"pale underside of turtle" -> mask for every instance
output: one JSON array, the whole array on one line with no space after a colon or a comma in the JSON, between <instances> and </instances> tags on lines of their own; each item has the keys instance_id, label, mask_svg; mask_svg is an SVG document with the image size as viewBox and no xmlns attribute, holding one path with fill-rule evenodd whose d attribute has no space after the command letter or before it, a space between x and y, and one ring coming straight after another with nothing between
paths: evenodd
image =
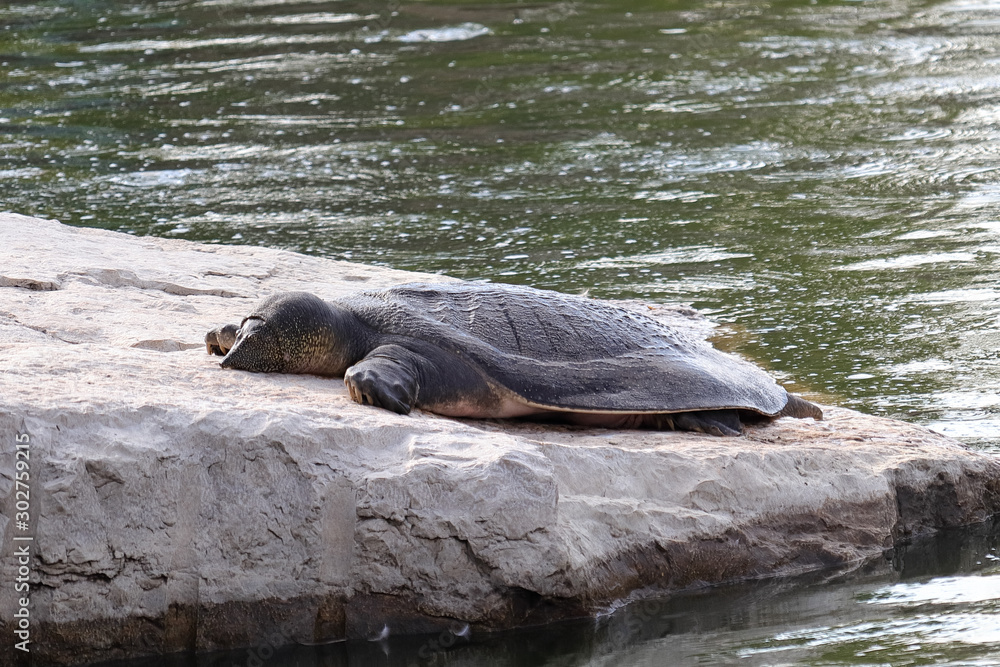
<instances>
[{"instance_id":1,"label":"pale underside of turtle","mask_svg":"<svg viewBox=\"0 0 1000 667\"><path fill-rule=\"evenodd\" d=\"M819 407L789 394L762 370L732 355L722 353L704 341L630 310L597 300L523 287L476 283L406 284L382 291L363 292L330 303L302 292L278 294L263 301L238 326L230 325L213 330L205 337L209 352L226 355L221 366L241 370L343 376L353 400L405 414L415 407L448 416L480 418L545 417L594 426L695 430L720 435L738 435L743 424L782 416L823 418Z\"/></svg>"}]
</instances>

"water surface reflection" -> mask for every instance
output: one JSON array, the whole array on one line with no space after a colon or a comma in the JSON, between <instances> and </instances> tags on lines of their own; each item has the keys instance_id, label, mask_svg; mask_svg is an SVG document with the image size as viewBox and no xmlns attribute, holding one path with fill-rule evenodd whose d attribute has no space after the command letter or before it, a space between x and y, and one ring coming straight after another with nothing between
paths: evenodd
<instances>
[{"instance_id":1,"label":"water surface reflection","mask_svg":"<svg viewBox=\"0 0 1000 667\"><path fill-rule=\"evenodd\" d=\"M950 531L915 543L882 560L851 571L819 573L791 579L752 582L697 591L669 598L639 600L600 618L487 636L463 629L430 636L389 638L379 641L341 643L315 647L255 648L215 655L179 656L127 663L129 667L226 667L259 663L281 667L313 667L443 665L510 667L549 667L747 665L763 667L773 665L994 665L1000 657L1000 524L989 524L966 530Z\"/></svg>"}]
</instances>

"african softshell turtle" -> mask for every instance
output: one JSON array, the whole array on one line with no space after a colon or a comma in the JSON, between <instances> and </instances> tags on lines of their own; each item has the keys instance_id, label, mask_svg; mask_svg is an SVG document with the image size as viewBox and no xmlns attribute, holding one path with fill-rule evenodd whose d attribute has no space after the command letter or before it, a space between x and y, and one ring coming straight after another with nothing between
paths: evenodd
<instances>
[{"instance_id":1,"label":"african softshell turtle","mask_svg":"<svg viewBox=\"0 0 1000 667\"><path fill-rule=\"evenodd\" d=\"M517 286L475 283L406 284L381 291L362 292L329 303L304 292L282 293L263 300L240 324L215 328L205 337L209 352L226 355L220 366L238 370L343 376L353 400L405 414L416 407L446 416L479 418L542 417L595 426L689 430L721 435L739 435L744 424L785 416L822 419L819 407L788 393L759 368L715 349L706 342L633 311L594 299Z\"/></svg>"}]
</instances>

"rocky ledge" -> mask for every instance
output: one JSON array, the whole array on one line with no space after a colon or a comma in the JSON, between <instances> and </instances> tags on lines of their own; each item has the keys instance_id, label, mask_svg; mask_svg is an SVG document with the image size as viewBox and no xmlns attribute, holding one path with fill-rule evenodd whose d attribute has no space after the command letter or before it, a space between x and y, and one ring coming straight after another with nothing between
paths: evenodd
<instances>
[{"instance_id":1,"label":"rocky ledge","mask_svg":"<svg viewBox=\"0 0 1000 667\"><path fill-rule=\"evenodd\" d=\"M794 573L873 557L913 533L985 520L1000 506L1000 462L923 428L829 406L826 421L784 419L735 439L672 433L583 430L518 423L455 421L420 412L407 417L354 404L339 381L305 376L258 375L222 370L201 343L208 328L240 318L262 296L294 288L327 297L414 279L412 274L251 247L233 247L129 236L3 213L0 217L0 577L0 623L5 648L15 644L26 625L35 664L66 664L170 652L337 640L469 626L472 633L595 613L633 596L758 576ZM28 573L30 592L16 592L15 582Z\"/></svg>"}]
</instances>

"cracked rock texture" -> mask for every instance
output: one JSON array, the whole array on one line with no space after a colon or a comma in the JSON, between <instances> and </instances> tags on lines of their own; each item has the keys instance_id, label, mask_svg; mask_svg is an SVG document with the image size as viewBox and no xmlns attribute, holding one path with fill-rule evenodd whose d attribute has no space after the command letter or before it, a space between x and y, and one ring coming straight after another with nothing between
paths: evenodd
<instances>
[{"instance_id":1,"label":"cracked rock texture","mask_svg":"<svg viewBox=\"0 0 1000 667\"><path fill-rule=\"evenodd\" d=\"M922 428L830 407L825 422L784 419L735 439L671 433L582 430L526 423L457 421L418 412L408 417L354 404L339 380L223 371L201 342L208 328L240 319L259 298L284 290L308 290L325 298L427 277L267 249L198 244L69 227L50 221L0 213L0 631L5 648L14 642L18 536L31 536L31 624L34 664L69 664L185 650L205 650L412 632L435 632L467 622L474 632L594 613L632 596L750 577L797 572L873 557L912 533L984 520L997 510L1000 470L997 460ZM24 531L16 523L15 446L18 433L30 437L30 526ZM705 327L680 310L654 311L682 326Z\"/></svg>"}]
</instances>

